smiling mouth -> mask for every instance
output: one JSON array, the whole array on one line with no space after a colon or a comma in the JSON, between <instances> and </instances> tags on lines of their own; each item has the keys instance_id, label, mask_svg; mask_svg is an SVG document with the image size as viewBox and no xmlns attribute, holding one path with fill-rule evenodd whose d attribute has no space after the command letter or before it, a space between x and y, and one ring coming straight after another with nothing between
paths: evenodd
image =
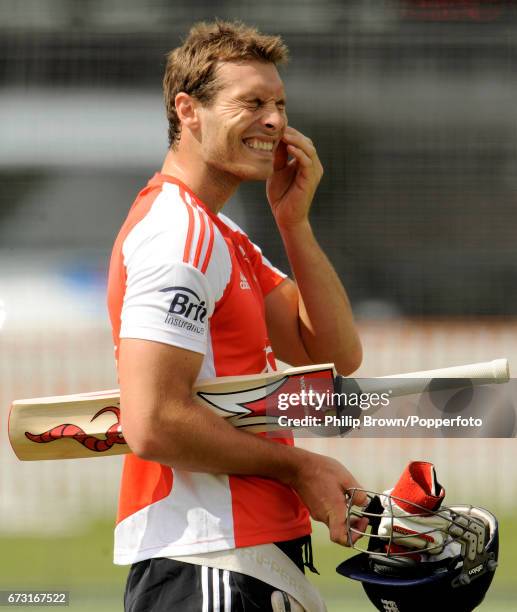
<instances>
[{"instance_id":1,"label":"smiling mouth","mask_svg":"<svg viewBox=\"0 0 517 612\"><path fill-rule=\"evenodd\" d=\"M274 147L274 143L270 141L265 141L255 138L248 139L244 139L243 142L247 147L253 150L267 152L271 153Z\"/></svg>"}]
</instances>

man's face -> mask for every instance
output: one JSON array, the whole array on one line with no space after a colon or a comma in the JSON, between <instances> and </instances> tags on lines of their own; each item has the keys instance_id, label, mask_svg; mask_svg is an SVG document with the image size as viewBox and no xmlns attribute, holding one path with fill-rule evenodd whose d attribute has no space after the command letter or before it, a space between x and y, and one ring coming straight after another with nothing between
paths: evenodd
<instances>
[{"instance_id":1,"label":"man's face","mask_svg":"<svg viewBox=\"0 0 517 612\"><path fill-rule=\"evenodd\" d=\"M230 174L242 180L265 180L272 174L274 157L287 123L285 108L285 95L282 81L274 64L255 61L242 63L222 63L218 66L217 75L221 88L209 105L201 107L201 127L200 131L201 151L204 162L220 171Z\"/></svg>"}]
</instances>

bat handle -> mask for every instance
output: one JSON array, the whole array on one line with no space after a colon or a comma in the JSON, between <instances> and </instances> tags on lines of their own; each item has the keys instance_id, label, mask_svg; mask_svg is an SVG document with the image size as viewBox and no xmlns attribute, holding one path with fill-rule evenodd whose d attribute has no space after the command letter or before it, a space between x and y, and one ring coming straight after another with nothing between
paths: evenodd
<instances>
[{"instance_id":1,"label":"bat handle","mask_svg":"<svg viewBox=\"0 0 517 612\"><path fill-rule=\"evenodd\" d=\"M463 388L475 385L502 383L508 382L510 374L508 360L504 359L499 359L488 362L484 362L438 369L399 374L376 378L346 378L338 375L335 380L335 391L339 393L383 393L390 392L391 397L395 397L420 393L430 390L439 390Z\"/></svg>"}]
</instances>

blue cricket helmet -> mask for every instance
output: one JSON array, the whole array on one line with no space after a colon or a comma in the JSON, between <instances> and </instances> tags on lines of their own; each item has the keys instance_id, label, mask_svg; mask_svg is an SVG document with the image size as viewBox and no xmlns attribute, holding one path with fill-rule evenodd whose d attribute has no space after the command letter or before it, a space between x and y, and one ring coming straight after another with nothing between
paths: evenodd
<instances>
[{"instance_id":1,"label":"blue cricket helmet","mask_svg":"<svg viewBox=\"0 0 517 612\"><path fill-rule=\"evenodd\" d=\"M359 540L352 546L361 552L340 564L337 568L338 573L351 579L360 581L368 597L375 607L382 612L436 612L442 608L456 612L471 612L482 602L491 583L497 566L498 554L498 521L492 513L482 508L461 505L442 508L433 512L410 501L386 494L366 492L371 500L366 508L357 508L349 501L347 519L349 542L353 533L360 533L367 538L367 549L360 548ZM378 531L381 518L386 519L386 509L402 503L417 507L420 516L436 515L445 520L448 542L456 542L455 554L435 560L425 551L432 551L432 546L415 551L399 545L405 536L398 536L396 544L391 536L379 536ZM353 525L362 517L369 518L370 532L359 532ZM350 490L350 501L353 497L354 490Z\"/></svg>"}]
</instances>

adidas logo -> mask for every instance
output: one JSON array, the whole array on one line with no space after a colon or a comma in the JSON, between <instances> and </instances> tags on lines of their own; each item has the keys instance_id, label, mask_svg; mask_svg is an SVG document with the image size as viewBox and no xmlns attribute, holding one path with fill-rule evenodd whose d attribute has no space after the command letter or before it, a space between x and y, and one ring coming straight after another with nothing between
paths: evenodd
<instances>
[{"instance_id":1,"label":"adidas logo","mask_svg":"<svg viewBox=\"0 0 517 612\"><path fill-rule=\"evenodd\" d=\"M249 290L250 288L250 286L247 279L241 270L240 275L240 288L244 290Z\"/></svg>"}]
</instances>

